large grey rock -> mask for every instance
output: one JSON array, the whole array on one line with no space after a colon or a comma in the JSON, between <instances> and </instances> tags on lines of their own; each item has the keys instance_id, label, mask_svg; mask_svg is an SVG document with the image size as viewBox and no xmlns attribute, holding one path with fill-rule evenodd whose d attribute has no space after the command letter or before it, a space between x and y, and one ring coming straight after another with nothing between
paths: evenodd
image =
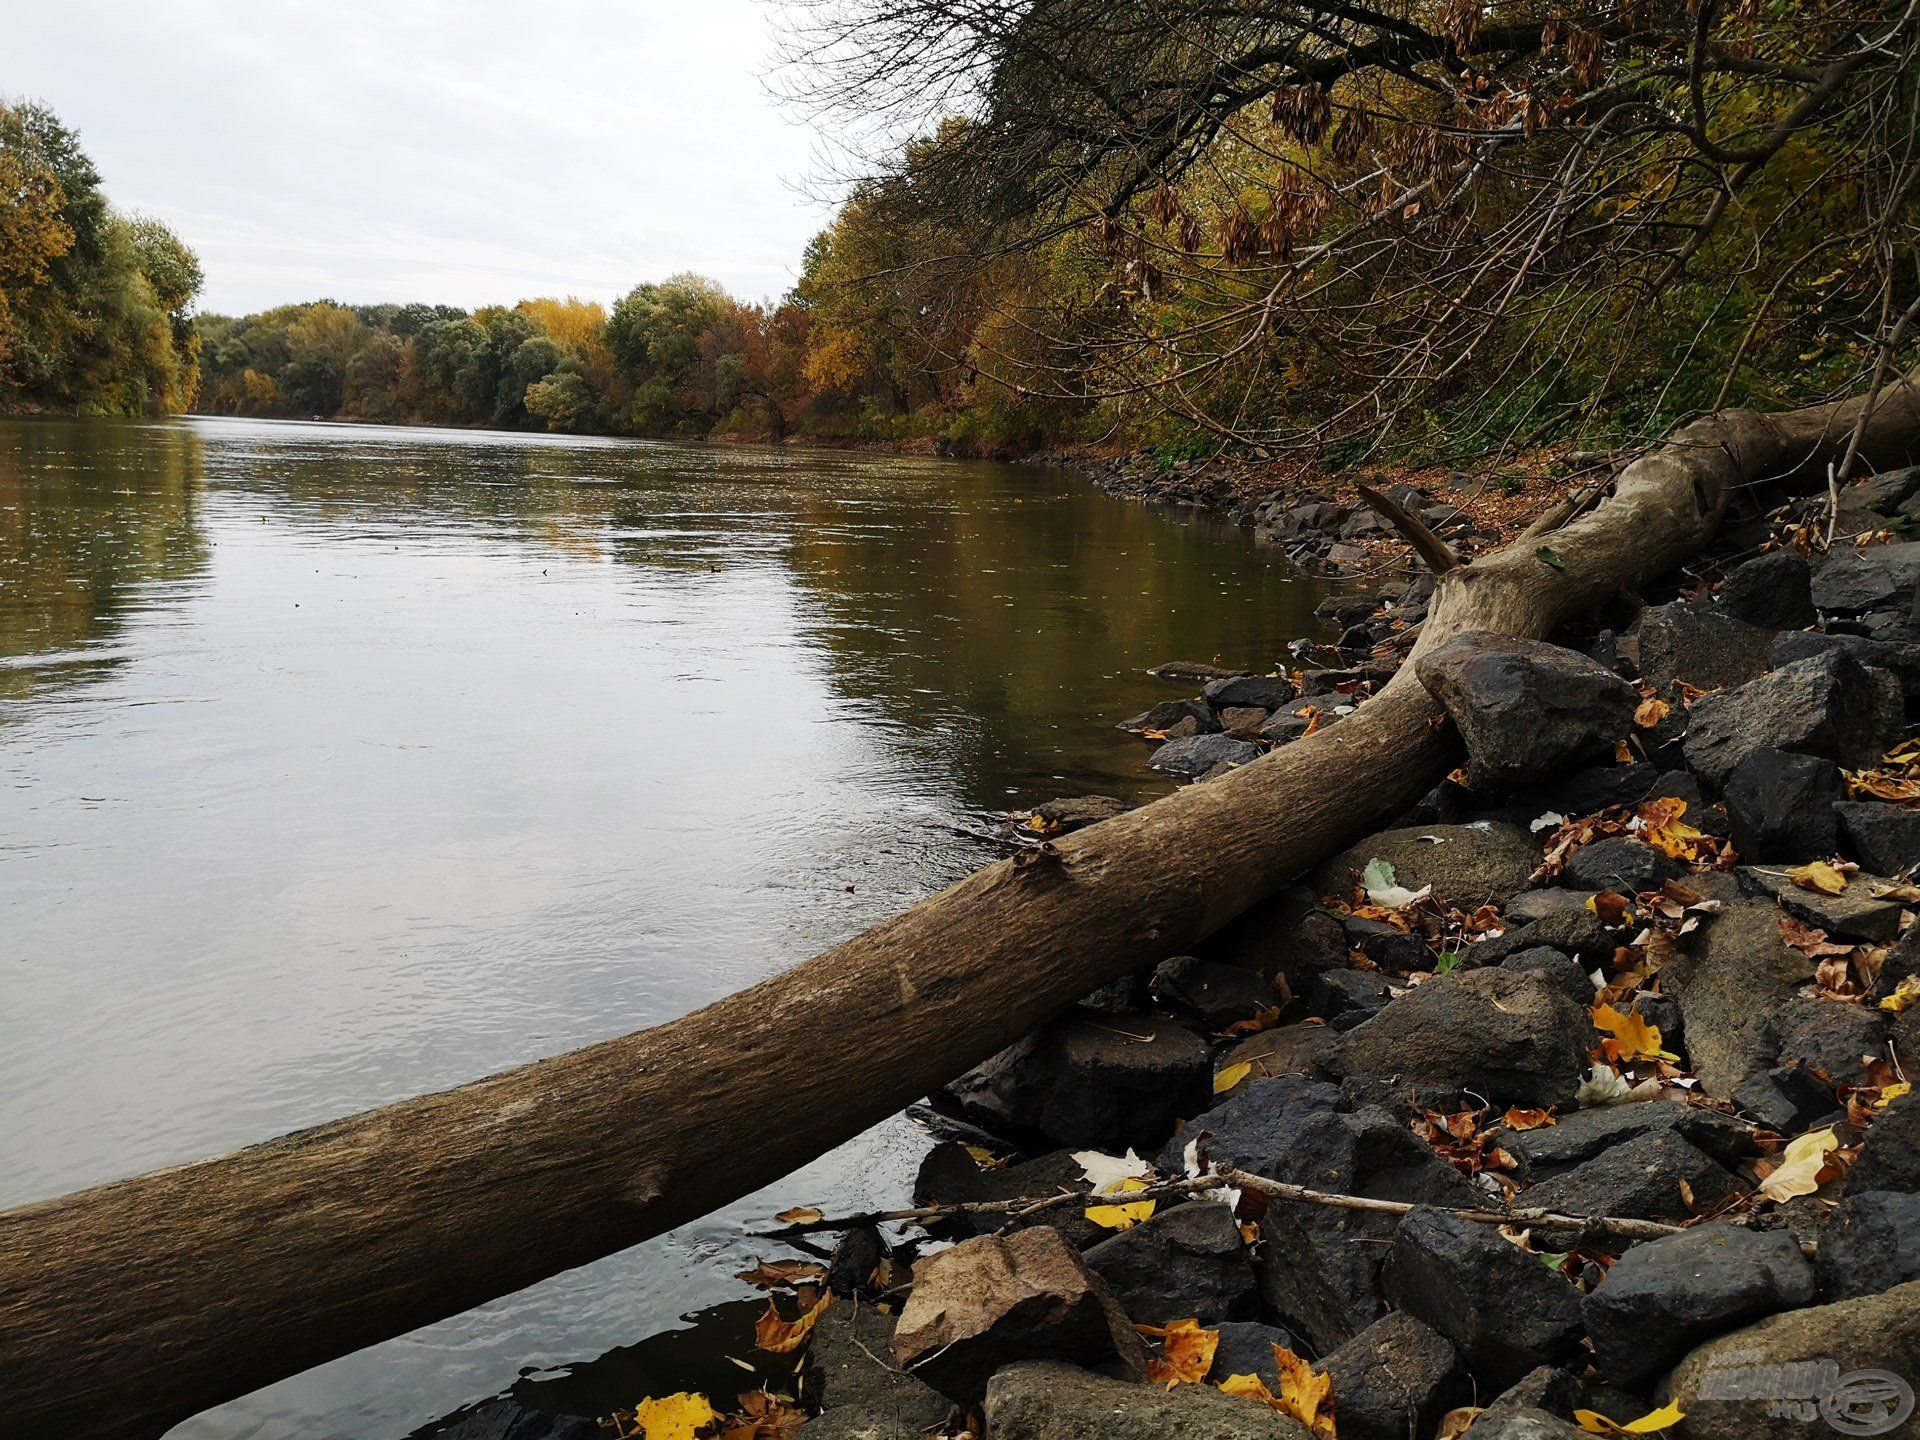
<instances>
[{"instance_id":1,"label":"large grey rock","mask_svg":"<svg viewBox=\"0 0 1920 1440\"><path fill-rule=\"evenodd\" d=\"M1811 569L1806 559L1791 549L1781 549L1765 553L1734 568L1724 579L1718 598L1719 608L1740 621L1774 630L1798 630L1815 623L1817 617L1811 594Z\"/></svg>"},{"instance_id":2,"label":"large grey rock","mask_svg":"<svg viewBox=\"0 0 1920 1440\"><path fill-rule=\"evenodd\" d=\"M1193 1119L1165 1145L1155 1162L1165 1173L1182 1173L1186 1146L1198 1140L1216 1165L1241 1169L1279 1180L1300 1152L1304 1130L1315 1121L1344 1108L1338 1086L1295 1074L1245 1081L1231 1095Z\"/></svg>"},{"instance_id":3,"label":"large grey rock","mask_svg":"<svg viewBox=\"0 0 1920 1440\"><path fill-rule=\"evenodd\" d=\"M892 1355L898 1366L960 1404L978 1404L994 1371L1022 1360L1050 1359L1097 1366L1111 1365L1133 1378L1145 1378L1146 1349L1105 1284L1056 1230L1040 1225L1008 1236L981 1236L925 1258L915 1266L913 1287L892 1338Z\"/></svg>"},{"instance_id":4,"label":"large grey rock","mask_svg":"<svg viewBox=\"0 0 1920 1440\"><path fill-rule=\"evenodd\" d=\"M1772 664L1775 669L1806 659L1834 653L1846 653L1865 666L1887 670L1896 676L1908 705L1920 704L1920 643L1892 639L1877 641L1859 635L1810 631L1786 631L1775 636L1769 651Z\"/></svg>"},{"instance_id":5,"label":"large grey rock","mask_svg":"<svg viewBox=\"0 0 1920 1440\"><path fill-rule=\"evenodd\" d=\"M1403 1440L1407 1436L1429 1434L1446 1412L1466 1401L1471 1386L1457 1350L1445 1336L1410 1315L1398 1311L1385 1316L1314 1366L1332 1379L1338 1432L1342 1440Z\"/></svg>"},{"instance_id":6,"label":"large grey rock","mask_svg":"<svg viewBox=\"0 0 1920 1440\"><path fill-rule=\"evenodd\" d=\"M1489 1386L1505 1388L1534 1368L1572 1355L1583 1335L1579 1295L1566 1280L1488 1226L1424 1206L1409 1213L1396 1229L1388 1274L1388 1291L1397 1305L1452 1340L1476 1376Z\"/></svg>"},{"instance_id":7,"label":"large grey rock","mask_svg":"<svg viewBox=\"0 0 1920 1440\"><path fill-rule=\"evenodd\" d=\"M1435 893L1469 909L1484 903L1502 901L1523 889L1542 858L1539 844L1521 828L1504 822L1474 822L1466 824L1413 827L1377 833L1324 862L1314 871L1313 884L1318 893L1346 897L1352 893L1366 864L1378 858L1392 867L1397 884L1415 890L1431 885Z\"/></svg>"},{"instance_id":8,"label":"large grey rock","mask_svg":"<svg viewBox=\"0 0 1920 1440\"><path fill-rule=\"evenodd\" d=\"M1525 1131L1503 1131L1498 1144L1518 1163L1520 1177L1535 1182L1551 1178L1648 1134L1674 1133L1724 1164L1733 1166L1755 1151L1752 1126L1711 1109L1674 1102L1655 1100L1574 1111L1559 1118L1556 1124Z\"/></svg>"},{"instance_id":9,"label":"large grey rock","mask_svg":"<svg viewBox=\"0 0 1920 1440\"><path fill-rule=\"evenodd\" d=\"M1744 760L1760 749L1773 748L1823 757L1850 769L1872 764L1897 738L1904 714L1898 682L1889 672L1869 669L1842 652L1794 663L1746 684L1705 697L1693 706L1684 748L1688 766L1714 784L1722 786Z\"/></svg>"},{"instance_id":10,"label":"large grey rock","mask_svg":"<svg viewBox=\"0 0 1920 1440\"><path fill-rule=\"evenodd\" d=\"M1840 769L1830 760L1767 747L1751 753L1734 768L1724 784L1724 802L1731 826L1731 838L1740 857L1748 861L1800 861L1833 855L1837 841L1836 805L1843 793Z\"/></svg>"},{"instance_id":11,"label":"large grey rock","mask_svg":"<svg viewBox=\"0 0 1920 1440\"><path fill-rule=\"evenodd\" d=\"M1453 637L1415 662L1419 679L1447 711L1467 747L1473 789L1496 790L1543 780L1586 758L1607 753L1630 731L1638 697L1632 686L1586 656L1538 641L1488 632L1470 632Z\"/></svg>"},{"instance_id":12,"label":"large grey rock","mask_svg":"<svg viewBox=\"0 0 1920 1440\"><path fill-rule=\"evenodd\" d=\"M1739 1195L1743 1189L1735 1176L1700 1149L1672 1131L1654 1131L1616 1145L1525 1192L1524 1204L1561 1213L1584 1215L1611 1215L1680 1223L1697 1214L1709 1212Z\"/></svg>"},{"instance_id":13,"label":"large grey rock","mask_svg":"<svg viewBox=\"0 0 1920 1440\"><path fill-rule=\"evenodd\" d=\"M1301 1022L1261 1032L1236 1042L1218 1055L1216 1071L1225 1071L1245 1062L1253 1068L1243 1085L1256 1079L1292 1075L1312 1075L1317 1071L1323 1058L1337 1042L1337 1032L1324 1025L1310 1022Z\"/></svg>"},{"instance_id":14,"label":"large grey rock","mask_svg":"<svg viewBox=\"0 0 1920 1440\"><path fill-rule=\"evenodd\" d=\"M837 1413L838 1435L856 1434L856 1420L887 1433L886 1426L896 1426L915 1433L945 1417L951 1403L928 1385L901 1369L891 1358L894 1321L867 1306L850 1301L832 1304L815 1327L808 1350L809 1383L813 1395L824 1408Z\"/></svg>"},{"instance_id":15,"label":"large grey rock","mask_svg":"<svg viewBox=\"0 0 1920 1440\"><path fill-rule=\"evenodd\" d=\"M1543 946L1519 951L1505 958L1500 964L1505 969L1521 973L1530 973L1550 984L1578 1007L1586 1009L1592 1005L1595 995L1595 986L1587 971L1577 962L1559 950Z\"/></svg>"},{"instance_id":16,"label":"large grey rock","mask_svg":"<svg viewBox=\"0 0 1920 1440\"><path fill-rule=\"evenodd\" d=\"M1277 709L1294 698L1295 691L1290 679L1280 675L1242 675L1208 681L1202 689L1203 698L1217 712L1231 708L1256 707L1269 711Z\"/></svg>"},{"instance_id":17,"label":"large grey rock","mask_svg":"<svg viewBox=\"0 0 1920 1440\"><path fill-rule=\"evenodd\" d=\"M1206 1324L1250 1316L1258 1306L1255 1278L1242 1235L1229 1204L1210 1201L1176 1205L1084 1252L1087 1266L1102 1277L1127 1315L1138 1323L1160 1324L1189 1317Z\"/></svg>"},{"instance_id":18,"label":"large grey rock","mask_svg":"<svg viewBox=\"0 0 1920 1440\"><path fill-rule=\"evenodd\" d=\"M1582 846L1569 857L1563 869L1562 879L1568 886L1593 892L1610 891L1630 896L1659 889L1665 882L1685 874L1685 867L1652 845L1624 836L1601 838Z\"/></svg>"},{"instance_id":19,"label":"large grey rock","mask_svg":"<svg viewBox=\"0 0 1920 1440\"><path fill-rule=\"evenodd\" d=\"M1851 1189L1820 1230L1814 1269L1821 1297L1829 1302L1874 1294L1920 1278L1920 1194Z\"/></svg>"},{"instance_id":20,"label":"large grey rock","mask_svg":"<svg viewBox=\"0 0 1920 1440\"><path fill-rule=\"evenodd\" d=\"M1114 797L1096 794L1050 800L1035 807L1031 814L1053 833L1070 833L1118 816L1134 808L1128 802Z\"/></svg>"},{"instance_id":21,"label":"large grey rock","mask_svg":"<svg viewBox=\"0 0 1920 1440\"><path fill-rule=\"evenodd\" d=\"M1676 602L1647 610L1635 628L1640 676L1664 692L1677 680L1708 691L1740 685L1759 677L1769 669L1768 654L1773 632L1742 620L1718 607L1702 603Z\"/></svg>"},{"instance_id":22,"label":"large grey rock","mask_svg":"<svg viewBox=\"0 0 1920 1440\"><path fill-rule=\"evenodd\" d=\"M1771 1059L1783 1065L1797 1064L1822 1075L1835 1085L1871 1084L1868 1065L1883 1057L1888 1035L1887 1016L1876 1009L1846 1002L1798 997L1768 1017L1765 1032L1771 1043Z\"/></svg>"},{"instance_id":23,"label":"large grey rock","mask_svg":"<svg viewBox=\"0 0 1920 1440\"><path fill-rule=\"evenodd\" d=\"M968 1117L992 1129L1037 1134L1058 1145L1095 1148L1119 1154L1124 1148L1156 1145L1170 1132L1177 1117L1202 1108L1210 1094L1212 1068L1205 1043L1173 1022L1146 1016L1114 1017L1075 1010L1047 1024L950 1084L948 1093Z\"/></svg>"},{"instance_id":24,"label":"large grey rock","mask_svg":"<svg viewBox=\"0 0 1920 1440\"><path fill-rule=\"evenodd\" d=\"M1686 1414L1686 1440L1803 1440L1825 1434L1881 1435L1906 1440L1920 1436L1913 1409L1915 1377L1920 1377L1920 1280L1875 1295L1780 1313L1710 1341L1688 1354L1661 1388Z\"/></svg>"},{"instance_id":25,"label":"large grey rock","mask_svg":"<svg viewBox=\"0 0 1920 1440\"><path fill-rule=\"evenodd\" d=\"M1814 1297L1814 1273L1790 1231L1760 1232L1725 1224L1709 1224L1632 1247L1611 1266L1602 1282L1583 1298L1583 1315L1599 1367L1610 1379L1635 1391L1646 1388L1694 1347L1713 1336L1766 1315L1810 1303Z\"/></svg>"},{"instance_id":26,"label":"large grey rock","mask_svg":"<svg viewBox=\"0 0 1920 1440\"><path fill-rule=\"evenodd\" d=\"M1749 894L1768 895L1792 915L1832 935L1845 936L1875 944L1893 940L1900 929L1902 901L1874 892L1884 887L1875 883L1880 877L1859 873L1838 895L1806 888L1792 881L1790 867L1742 866L1737 873L1742 888Z\"/></svg>"},{"instance_id":27,"label":"large grey rock","mask_svg":"<svg viewBox=\"0 0 1920 1440\"><path fill-rule=\"evenodd\" d=\"M1219 734L1202 734L1168 741L1155 750L1148 762L1150 768L1180 780L1198 780L1219 765L1241 765L1256 759L1260 752L1253 743Z\"/></svg>"},{"instance_id":28,"label":"large grey rock","mask_svg":"<svg viewBox=\"0 0 1920 1440\"><path fill-rule=\"evenodd\" d=\"M1253 1400L1227 1395L1212 1387L1189 1385L1166 1387L1125 1383L1062 1364L1038 1361L1011 1365L993 1376L986 1388L984 1410L989 1440L1308 1440L1308 1432L1297 1421Z\"/></svg>"},{"instance_id":29,"label":"large grey rock","mask_svg":"<svg viewBox=\"0 0 1920 1440\"><path fill-rule=\"evenodd\" d=\"M1677 997L1686 1023L1689 1062L1707 1094L1724 1100L1749 1076L1772 1067L1771 1044L1765 1029L1770 1014L1789 1003L1813 973L1814 962L1780 938L1780 908L1765 899L1736 899L1693 934L1691 949L1669 961L1661 973L1661 985Z\"/></svg>"},{"instance_id":30,"label":"large grey rock","mask_svg":"<svg viewBox=\"0 0 1920 1440\"><path fill-rule=\"evenodd\" d=\"M1591 1019L1551 983L1535 975L1497 967L1436 977L1403 994L1375 1016L1346 1034L1324 1064L1340 1076L1396 1077L1475 1092L1496 1105L1565 1106L1572 1100L1585 1071Z\"/></svg>"},{"instance_id":31,"label":"large grey rock","mask_svg":"<svg viewBox=\"0 0 1920 1440\"><path fill-rule=\"evenodd\" d=\"M1278 1345L1299 1354L1300 1342L1285 1328L1256 1321L1227 1321L1216 1327L1217 1343L1213 1364L1207 1377L1209 1383L1217 1385L1236 1375L1253 1375L1263 1381L1273 1393L1278 1394L1281 1382L1273 1346Z\"/></svg>"},{"instance_id":32,"label":"large grey rock","mask_svg":"<svg viewBox=\"0 0 1920 1440\"><path fill-rule=\"evenodd\" d=\"M1836 551L1812 578L1811 597L1817 609L1830 614L1856 615L1878 610L1905 609L1913 603L1916 586L1920 586L1920 541Z\"/></svg>"},{"instance_id":33,"label":"large grey rock","mask_svg":"<svg viewBox=\"0 0 1920 1440\"><path fill-rule=\"evenodd\" d=\"M1582 1374L1575 1374L1572 1367L1538 1366L1489 1401L1467 1433L1475 1438L1498 1432L1498 1427L1517 1412L1546 1415L1568 1424L1577 1410L1586 1409L1622 1424L1638 1419L1649 1408L1642 1399ZM1578 1357L1570 1364L1585 1371L1584 1357Z\"/></svg>"},{"instance_id":34,"label":"large grey rock","mask_svg":"<svg viewBox=\"0 0 1920 1440\"><path fill-rule=\"evenodd\" d=\"M1783 1135L1798 1135L1835 1112L1837 1100L1833 1088L1802 1065L1788 1064L1755 1074L1733 1089L1730 1098L1738 1113L1759 1125Z\"/></svg>"},{"instance_id":35,"label":"large grey rock","mask_svg":"<svg viewBox=\"0 0 1920 1440\"><path fill-rule=\"evenodd\" d=\"M1162 963L1153 974L1152 991L1156 998L1197 1018L1212 1029L1219 1030L1279 1009L1282 996L1258 973L1239 967L1207 961L1194 956L1179 956Z\"/></svg>"},{"instance_id":36,"label":"large grey rock","mask_svg":"<svg viewBox=\"0 0 1920 1440\"><path fill-rule=\"evenodd\" d=\"M1840 802L1834 808L1841 834L1854 857L1868 870L1881 875L1904 875L1920 865L1920 810L1873 801Z\"/></svg>"},{"instance_id":37,"label":"large grey rock","mask_svg":"<svg viewBox=\"0 0 1920 1440\"><path fill-rule=\"evenodd\" d=\"M1169 700L1157 703L1148 710L1122 722L1116 727L1133 733L1145 735L1149 732L1162 735L1183 722L1191 722L1199 732L1210 732L1219 728L1210 708L1200 702L1192 700Z\"/></svg>"},{"instance_id":38,"label":"large grey rock","mask_svg":"<svg viewBox=\"0 0 1920 1440\"><path fill-rule=\"evenodd\" d=\"M1899 1097L1873 1118L1860 1153L1849 1174L1848 1189L1855 1191L1878 1190L1920 1194L1920 1090Z\"/></svg>"}]
</instances>

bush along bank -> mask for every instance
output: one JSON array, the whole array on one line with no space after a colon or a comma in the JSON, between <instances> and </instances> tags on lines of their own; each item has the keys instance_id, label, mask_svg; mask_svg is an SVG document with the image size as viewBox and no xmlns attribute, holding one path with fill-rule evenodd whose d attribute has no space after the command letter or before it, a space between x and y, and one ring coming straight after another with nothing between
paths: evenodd
<instances>
[{"instance_id":1,"label":"bush along bank","mask_svg":"<svg viewBox=\"0 0 1920 1440\"><path fill-rule=\"evenodd\" d=\"M1421 655L1418 673L1462 738L1467 761L1396 824L1330 858L1184 956L1116 982L949 1085L920 1114L939 1139L920 1168L913 1217L780 1215L795 1245L838 1235L815 1259L770 1259L748 1277L770 1293L757 1338L792 1379L714 1407L705 1396L655 1396L605 1422L610 1433L1017 1440L1206 1437L1535 1440L1621 1432L1723 1440L1840 1434L1920 1436L1920 1106L1907 1069L1920 1041L1920 753L1908 717L1920 687L1920 543L1897 538L1901 514L1920 505L1920 469L1730 527L1725 557L1550 643L1471 633ZM1163 667L1189 694L1125 722L1152 745L1146 764L1195 784L1344 718L1401 664L1430 587L1419 578L1379 596L1327 602L1337 644L1301 643L1274 674ZM1119 802L1076 796L1022 812L1014 833L1035 838L1107 819Z\"/></svg>"}]
</instances>

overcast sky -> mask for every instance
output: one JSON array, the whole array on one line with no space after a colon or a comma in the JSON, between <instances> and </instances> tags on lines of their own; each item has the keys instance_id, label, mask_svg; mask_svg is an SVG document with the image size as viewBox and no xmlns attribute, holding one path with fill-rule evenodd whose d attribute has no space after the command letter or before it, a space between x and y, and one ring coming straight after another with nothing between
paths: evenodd
<instances>
[{"instance_id":1,"label":"overcast sky","mask_svg":"<svg viewBox=\"0 0 1920 1440\"><path fill-rule=\"evenodd\" d=\"M805 242L827 215L793 188L810 170L814 142L763 90L774 36L758 0L66 0L0 0L0 94L43 98L80 131L116 205L163 217L199 252L207 274L202 310L236 312L305 299L437 301L465 306L567 292L607 300L640 282L692 268L750 300L778 295L790 285Z\"/></svg>"}]
</instances>

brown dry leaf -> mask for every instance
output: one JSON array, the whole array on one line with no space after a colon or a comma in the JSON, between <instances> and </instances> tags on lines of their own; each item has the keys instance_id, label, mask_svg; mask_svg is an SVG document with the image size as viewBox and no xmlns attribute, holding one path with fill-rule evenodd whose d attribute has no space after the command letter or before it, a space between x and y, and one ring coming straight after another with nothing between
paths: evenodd
<instances>
[{"instance_id":1,"label":"brown dry leaf","mask_svg":"<svg viewBox=\"0 0 1920 1440\"><path fill-rule=\"evenodd\" d=\"M1618 928L1632 921L1633 917L1629 902L1625 896L1612 891L1603 891L1590 896L1587 901L1587 908L1608 928Z\"/></svg>"},{"instance_id":2,"label":"brown dry leaf","mask_svg":"<svg viewBox=\"0 0 1920 1440\"><path fill-rule=\"evenodd\" d=\"M1653 695L1643 699L1636 709L1634 716L1634 724L1641 728L1651 729L1657 726L1668 716L1671 708L1667 702Z\"/></svg>"},{"instance_id":3,"label":"brown dry leaf","mask_svg":"<svg viewBox=\"0 0 1920 1440\"><path fill-rule=\"evenodd\" d=\"M833 1300L831 1292L820 1291L816 1301L809 1288L799 1291L801 1312L794 1320L788 1321L780 1315L773 1301L769 1301L768 1309L755 1323L755 1340L758 1348L777 1354L791 1353L802 1345Z\"/></svg>"},{"instance_id":4,"label":"brown dry leaf","mask_svg":"<svg viewBox=\"0 0 1920 1440\"><path fill-rule=\"evenodd\" d=\"M809 1417L806 1411L783 1396L774 1395L763 1389L740 1394L737 1398L741 1409L738 1415L727 1419L717 1440L786 1440L806 1423Z\"/></svg>"},{"instance_id":5,"label":"brown dry leaf","mask_svg":"<svg viewBox=\"0 0 1920 1440\"><path fill-rule=\"evenodd\" d=\"M1454 1409L1443 1416L1433 1440L1461 1440L1483 1412L1483 1407L1465 1406Z\"/></svg>"},{"instance_id":6,"label":"brown dry leaf","mask_svg":"<svg viewBox=\"0 0 1920 1440\"><path fill-rule=\"evenodd\" d=\"M1825 931L1783 914L1778 921L1779 934L1786 944L1812 958L1849 955L1855 947L1830 941Z\"/></svg>"},{"instance_id":7,"label":"brown dry leaf","mask_svg":"<svg viewBox=\"0 0 1920 1440\"><path fill-rule=\"evenodd\" d=\"M785 1224L802 1224L815 1222L824 1218L823 1211L813 1207L795 1207L779 1213L773 1218Z\"/></svg>"},{"instance_id":8,"label":"brown dry leaf","mask_svg":"<svg viewBox=\"0 0 1920 1440\"><path fill-rule=\"evenodd\" d=\"M1226 1037L1233 1037L1261 1032L1273 1028L1277 1025L1281 1012L1279 1007L1271 1007L1260 1011L1252 1018L1235 1022L1225 1027L1221 1034Z\"/></svg>"},{"instance_id":9,"label":"brown dry leaf","mask_svg":"<svg viewBox=\"0 0 1920 1440\"><path fill-rule=\"evenodd\" d=\"M827 1268L816 1262L790 1259L771 1261L759 1261L750 1269L737 1273L736 1278L762 1290L826 1280Z\"/></svg>"},{"instance_id":10,"label":"brown dry leaf","mask_svg":"<svg viewBox=\"0 0 1920 1440\"><path fill-rule=\"evenodd\" d=\"M1194 1318L1172 1322L1164 1327L1135 1327L1142 1332L1160 1340L1162 1353L1150 1358L1148 1374L1150 1381L1170 1385L1203 1383L1212 1365L1219 1339L1218 1331L1203 1329Z\"/></svg>"},{"instance_id":11,"label":"brown dry leaf","mask_svg":"<svg viewBox=\"0 0 1920 1440\"><path fill-rule=\"evenodd\" d=\"M1515 1131L1526 1131L1556 1124L1557 1120L1548 1110L1534 1109L1524 1109L1516 1107L1506 1111L1501 1121L1506 1128Z\"/></svg>"},{"instance_id":12,"label":"brown dry leaf","mask_svg":"<svg viewBox=\"0 0 1920 1440\"><path fill-rule=\"evenodd\" d=\"M1842 894L1849 884L1846 876L1828 862L1814 861L1787 871L1787 877L1794 885L1807 890L1834 895Z\"/></svg>"},{"instance_id":13,"label":"brown dry leaf","mask_svg":"<svg viewBox=\"0 0 1920 1440\"><path fill-rule=\"evenodd\" d=\"M1662 1060L1677 1063L1678 1057L1662 1048L1663 1038L1658 1027L1649 1023L1638 1012L1624 1013L1603 1002L1592 1009L1593 1025L1612 1037L1602 1045L1608 1061L1631 1060Z\"/></svg>"},{"instance_id":14,"label":"brown dry leaf","mask_svg":"<svg viewBox=\"0 0 1920 1440\"><path fill-rule=\"evenodd\" d=\"M1715 851L1710 838L1697 828L1683 822L1682 818L1687 812L1687 802L1676 797L1663 797L1641 803L1636 812L1642 839L1671 857L1685 861L1712 859Z\"/></svg>"}]
</instances>

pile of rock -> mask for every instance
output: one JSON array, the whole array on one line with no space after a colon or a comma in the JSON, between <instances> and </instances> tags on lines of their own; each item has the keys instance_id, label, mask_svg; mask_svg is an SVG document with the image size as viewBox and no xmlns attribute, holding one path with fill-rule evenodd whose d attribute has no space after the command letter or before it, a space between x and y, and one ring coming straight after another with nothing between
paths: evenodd
<instances>
[{"instance_id":1,"label":"pile of rock","mask_svg":"<svg viewBox=\"0 0 1920 1440\"><path fill-rule=\"evenodd\" d=\"M1467 762L1397 826L1360 842L1183 956L1102 990L935 1097L955 1136L925 1158L915 1198L928 1206L1081 1192L1088 1199L1009 1228L1001 1215L957 1214L906 1290L822 1324L815 1360L852 1343L888 1376L885 1404L851 1397L828 1372L807 1436L907 1437L960 1414L979 1417L989 1438L1306 1435L1298 1417L1217 1386L1236 1373L1285 1390L1276 1343L1331 1379L1334 1419L1343 1440L1469 1435L1481 1440L1571 1438L1577 1409L1626 1424L1666 1404L1682 1412L1671 1433L1711 1440L1808 1434L1809 1416L1852 1434L1920 1435L1920 1105L1903 1068L1920 1049L1919 770L1900 748L1920 681L1920 545L1881 544L1814 561L1783 550L1571 648L1488 635L1466 635L1421 656L1418 673L1460 732ZM1348 713L1392 667L1372 653L1420 616L1425 592L1416 586L1389 610L1339 613L1352 666L1226 677L1127 723L1156 740L1155 769L1199 781ZM1166 1198L1130 1229L1107 1228L1122 1194L1091 1191L1132 1153L1145 1179L1226 1170L1397 1207L1368 1210L1237 1193ZM1139 1336L1190 1319L1214 1336L1211 1366L1172 1385L1143 1383L1157 1359ZM1619 1229L1469 1218L1465 1210L1609 1217L1679 1227L1657 1239L1623 1240ZM1879 490L1912 504L1920 471Z\"/></svg>"}]
</instances>

